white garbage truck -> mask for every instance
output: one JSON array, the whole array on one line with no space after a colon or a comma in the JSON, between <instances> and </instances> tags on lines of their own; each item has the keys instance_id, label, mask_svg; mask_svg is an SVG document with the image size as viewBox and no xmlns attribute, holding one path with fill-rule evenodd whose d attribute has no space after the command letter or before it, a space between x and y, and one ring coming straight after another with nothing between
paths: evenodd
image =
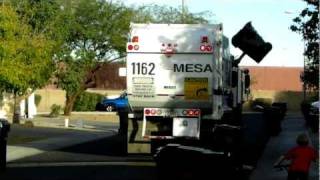
<instances>
[{"instance_id":1,"label":"white garbage truck","mask_svg":"<svg viewBox=\"0 0 320 180\"><path fill-rule=\"evenodd\" d=\"M129 105L128 121L126 125L127 139L127 153L155 153L157 148L169 144L182 144L189 147L203 147L210 148L215 146L212 140L212 135L217 127L221 126L238 127L240 119L235 117L241 116L241 106L250 84L248 72L239 68L230 54L229 49L229 40L223 34L223 24L132 24L127 45L126 73L127 83L127 94Z\"/></svg>"}]
</instances>

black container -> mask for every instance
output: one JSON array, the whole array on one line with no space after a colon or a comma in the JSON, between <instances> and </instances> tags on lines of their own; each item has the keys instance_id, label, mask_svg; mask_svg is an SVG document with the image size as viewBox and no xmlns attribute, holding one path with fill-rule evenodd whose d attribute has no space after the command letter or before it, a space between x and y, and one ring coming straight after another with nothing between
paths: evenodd
<instances>
[{"instance_id":1,"label":"black container","mask_svg":"<svg viewBox=\"0 0 320 180\"><path fill-rule=\"evenodd\" d=\"M7 146L7 142L8 134L10 130L10 125L6 119L0 119L0 171L4 171L6 167L6 160Z\"/></svg>"}]
</instances>

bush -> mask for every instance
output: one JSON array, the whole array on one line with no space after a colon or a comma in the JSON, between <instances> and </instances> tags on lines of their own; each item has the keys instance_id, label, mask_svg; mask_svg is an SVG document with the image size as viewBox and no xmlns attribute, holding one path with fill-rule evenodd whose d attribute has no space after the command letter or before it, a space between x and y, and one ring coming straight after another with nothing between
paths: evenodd
<instances>
[{"instance_id":1,"label":"bush","mask_svg":"<svg viewBox=\"0 0 320 180\"><path fill-rule=\"evenodd\" d=\"M74 105L73 110L74 111L95 111L96 105L99 102L104 98L104 96L100 94L94 93L85 92L77 98Z\"/></svg>"},{"instance_id":2,"label":"bush","mask_svg":"<svg viewBox=\"0 0 320 180\"><path fill-rule=\"evenodd\" d=\"M54 104L51 106L51 111L49 115L51 117L58 117L59 116L62 109L62 107L60 105Z\"/></svg>"},{"instance_id":3,"label":"bush","mask_svg":"<svg viewBox=\"0 0 320 180\"><path fill-rule=\"evenodd\" d=\"M36 107L38 107L40 103L42 98L41 95L37 94L35 94L35 103Z\"/></svg>"}]
</instances>

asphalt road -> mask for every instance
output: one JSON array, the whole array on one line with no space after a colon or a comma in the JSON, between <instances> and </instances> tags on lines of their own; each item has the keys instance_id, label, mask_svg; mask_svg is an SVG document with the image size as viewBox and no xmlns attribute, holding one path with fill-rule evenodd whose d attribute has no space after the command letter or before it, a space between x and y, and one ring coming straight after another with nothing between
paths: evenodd
<instances>
[{"instance_id":1,"label":"asphalt road","mask_svg":"<svg viewBox=\"0 0 320 180\"><path fill-rule=\"evenodd\" d=\"M167 171L159 171L155 165L153 158L148 155L135 155L123 156L120 152L122 140L120 136L115 135L106 138L78 145L44 153L33 156L20 159L8 164L7 172L0 174L0 179L38 180L42 179L49 180L54 180L75 179L79 180L86 179L135 179L139 180L148 179L206 179L207 176L211 177L214 176L216 180L223 179L240 179L230 172L223 172L218 170L212 166L211 162L199 162L186 166L190 169L179 169L179 167L174 167ZM248 145L255 145L244 150L251 150L243 154L245 158L255 156L247 162L254 164L259 156L259 152L262 145L256 145L259 142L265 141L263 131L263 123L259 114L245 116L244 120L246 129L246 133L244 135ZM113 129L118 125L106 124L102 124L107 129ZM203 171L192 171L196 168L201 169L206 168L206 174L203 174ZM99 126L97 124L92 125ZM257 127L262 129L257 129Z\"/></svg>"}]
</instances>

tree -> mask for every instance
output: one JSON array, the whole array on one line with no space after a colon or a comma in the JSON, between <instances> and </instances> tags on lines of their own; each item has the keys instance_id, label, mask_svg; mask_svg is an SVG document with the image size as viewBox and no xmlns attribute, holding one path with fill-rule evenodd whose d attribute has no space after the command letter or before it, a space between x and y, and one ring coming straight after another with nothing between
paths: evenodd
<instances>
[{"instance_id":1,"label":"tree","mask_svg":"<svg viewBox=\"0 0 320 180\"><path fill-rule=\"evenodd\" d=\"M146 6L141 6L134 8L134 15L135 15L132 20L133 22L138 23L145 23L150 22L150 23L183 24L194 24L198 23L203 24L207 24L209 21L209 17L212 17L213 15L211 12L207 11L196 13L192 13L187 10L189 9L185 9L183 12L182 9L172 7L163 5L164 6L154 5L148 5Z\"/></svg>"},{"instance_id":2,"label":"tree","mask_svg":"<svg viewBox=\"0 0 320 180\"><path fill-rule=\"evenodd\" d=\"M305 46L304 50L305 62L305 70L303 75L301 78L304 83L305 83L307 88L313 90L319 90L319 0L304 0L307 4L306 8L302 10L299 16L293 19L294 24L290 27L292 31L296 32L302 35L303 41L305 42L304 46Z\"/></svg>"},{"instance_id":3,"label":"tree","mask_svg":"<svg viewBox=\"0 0 320 180\"><path fill-rule=\"evenodd\" d=\"M44 34L38 33L33 33L32 28L27 24L20 20L15 10L9 6L4 5L0 7L0 85L0 89L9 92L13 92L15 99L15 106L14 111L16 116L14 116L13 122L19 123L19 115L18 110L19 102L31 91L41 87L45 85L50 77L53 70L53 64L51 60L53 47L54 43L46 38Z\"/></svg>"},{"instance_id":4,"label":"tree","mask_svg":"<svg viewBox=\"0 0 320 180\"><path fill-rule=\"evenodd\" d=\"M127 37L129 30L129 24L132 11L123 5L122 4L104 1L88 0L80 0L78 1L71 1L65 4L64 8L65 15L60 22L66 26L65 30L66 32L65 41L57 59L58 59L58 69L57 74L59 87L60 87L66 91L66 103L64 113L66 115L70 115L76 98L83 93L86 89L91 87L95 84L94 75L100 68L102 62L111 62L124 56Z\"/></svg>"},{"instance_id":5,"label":"tree","mask_svg":"<svg viewBox=\"0 0 320 180\"><path fill-rule=\"evenodd\" d=\"M57 77L59 86L66 91L66 103L64 113L66 115L70 115L75 99L80 95L88 88L95 86L95 74L100 68L102 63L111 62L118 60L125 56L127 37L130 21L144 23L148 22L161 23L182 23L181 14L179 10L165 6L146 6L135 8L130 8L126 7L122 4L116 3L110 1L82 0L78 1L70 1L64 4L63 8L66 14L61 21L66 26L66 35L65 42L59 57ZM192 14L187 12L184 18L188 23L207 23L207 21L199 15Z\"/></svg>"}]
</instances>

